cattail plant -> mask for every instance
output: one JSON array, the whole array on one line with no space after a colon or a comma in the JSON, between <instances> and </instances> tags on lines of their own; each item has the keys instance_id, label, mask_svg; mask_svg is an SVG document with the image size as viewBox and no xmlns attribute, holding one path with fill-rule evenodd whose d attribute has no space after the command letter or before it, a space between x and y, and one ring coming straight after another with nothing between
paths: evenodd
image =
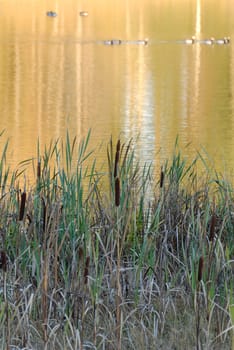
<instances>
[{"instance_id":1,"label":"cattail plant","mask_svg":"<svg viewBox=\"0 0 234 350\"><path fill-rule=\"evenodd\" d=\"M172 348L176 343L178 348L205 348L230 349L231 339L230 317L234 314L232 305L233 289L233 262L234 244L233 231L234 195L233 186L215 182L208 171L204 179L199 176L193 166L176 151L171 162L167 162L161 168L160 178L145 164L143 169L135 156L131 141L125 144L118 140L114 146L111 140L107 147L109 171L96 169L98 161L84 169L88 156L88 138L76 148L77 139L71 140L67 134L66 145L61 148L58 141L46 148L43 155L37 154L37 169L31 160L35 182L29 190L25 184L23 194L19 190L20 171L7 187L6 146L0 156L0 338L4 347L56 349L113 348L118 350L130 347L137 350L161 347ZM109 197L106 190L108 182L110 191ZM212 207L212 196L217 202ZM168 329L172 330L168 339ZM24 333L28 333L27 342ZM181 326L185 329L182 335ZM217 343L212 347L214 339Z\"/></svg>"},{"instance_id":2,"label":"cattail plant","mask_svg":"<svg viewBox=\"0 0 234 350\"><path fill-rule=\"evenodd\" d=\"M121 274L120 270L121 260L120 234L119 219L120 194L120 187L119 168L120 154L120 150L121 144L119 139L116 146L115 160L114 165L114 183L115 205L117 209L116 228L116 239L117 245L116 243L117 251L117 272L116 276L117 282L116 309L116 334L117 342L116 346L118 350L122 349L121 348L121 309L120 305L121 295L121 286L120 282Z\"/></svg>"}]
</instances>

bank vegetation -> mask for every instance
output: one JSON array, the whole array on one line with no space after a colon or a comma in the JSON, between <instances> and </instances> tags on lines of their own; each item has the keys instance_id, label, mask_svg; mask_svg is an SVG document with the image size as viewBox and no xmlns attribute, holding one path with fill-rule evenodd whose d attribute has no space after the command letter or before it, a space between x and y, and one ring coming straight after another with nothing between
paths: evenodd
<instances>
[{"instance_id":1,"label":"bank vegetation","mask_svg":"<svg viewBox=\"0 0 234 350\"><path fill-rule=\"evenodd\" d=\"M137 161L133 142L111 141L107 145L105 166L99 170L89 150L90 132L84 140L70 139L68 135L65 143L59 142L51 143L42 153L39 146L34 159L23 161L15 172L8 168L6 143L0 155L0 349L57 349L66 350L85 349L139 349L230 349L234 332L234 204L233 187L223 176L208 168L200 155L189 164L183 157L176 143L171 159L162 164L160 172ZM28 168L34 171L35 182L29 186L26 181Z\"/></svg>"}]
</instances>

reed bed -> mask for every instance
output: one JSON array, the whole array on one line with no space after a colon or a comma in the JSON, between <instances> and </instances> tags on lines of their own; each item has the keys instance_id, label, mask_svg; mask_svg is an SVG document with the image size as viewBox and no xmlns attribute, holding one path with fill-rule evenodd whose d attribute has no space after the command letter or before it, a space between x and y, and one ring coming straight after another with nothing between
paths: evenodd
<instances>
[{"instance_id":1,"label":"reed bed","mask_svg":"<svg viewBox=\"0 0 234 350\"><path fill-rule=\"evenodd\" d=\"M197 164L204 161L199 156L189 164L182 156L176 144L172 158L162 165L160 176L154 176L154 170L149 166L140 166L135 156L133 142L123 143L121 139L115 142L111 139L107 146L106 170L96 168L96 160L90 161L89 141L90 132L80 143L76 138L70 141L68 134L65 143L53 142L41 152L39 144L36 158L22 162L20 168L10 173L7 163L7 143L1 152L0 159L0 349L81 349L198 349L230 349L232 345L234 322L234 206L232 185L220 175L205 168L202 176L197 170ZM34 170L35 183L29 187L26 182L27 171L31 166Z\"/></svg>"}]
</instances>

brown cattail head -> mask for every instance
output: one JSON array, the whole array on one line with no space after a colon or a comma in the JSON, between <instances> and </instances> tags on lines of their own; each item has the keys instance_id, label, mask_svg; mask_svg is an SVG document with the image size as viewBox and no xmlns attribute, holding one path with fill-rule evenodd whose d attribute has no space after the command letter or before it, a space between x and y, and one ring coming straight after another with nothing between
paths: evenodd
<instances>
[{"instance_id":1,"label":"brown cattail head","mask_svg":"<svg viewBox=\"0 0 234 350\"><path fill-rule=\"evenodd\" d=\"M161 168L160 179L160 188L162 188L164 183L164 178L165 174L164 173L163 168Z\"/></svg>"},{"instance_id":2,"label":"brown cattail head","mask_svg":"<svg viewBox=\"0 0 234 350\"><path fill-rule=\"evenodd\" d=\"M88 281L89 267L90 259L89 255L86 259L84 273L84 284L86 285Z\"/></svg>"},{"instance_id":3,"label":"brown cattail head","mask_svg":"<svg viewBox=\"0 0 234 350\"><path fill-rule=\"evenodd\" d=\"M115 161L114 168L114 178L116 178L118 173L118 166L120 155L120 140L118 140L116 147Z\"/></svg>"},{"instance_id":4,"label":"brown cattail head","mask_svg":"<svg viewBox=\"0 0 234 350\"><path fill-rule=\"evenodd\" d=\"M209 237L209 241L212 242L213 242L215 235L215 230L217 218L215 213L213 213L211 219L210 224Z\"/></svg>"},{"instance_id":5,"label":"brown cattail head","mask_svg":"<svg viewBox=\"0 0 234 350\"><path fill-rule=\"evenodd\" d=\"M3 251L0 251L0 269L2 269L5 273L7 270L7 256L5 252L6 251L1 250Z\"/></svg>"},{"instance_id":6,"label":"brown cattail head","mask_svg":"<svg viewBox=\"0 0 234 350\"><path fill-rule=\"evenodd\" d=\"M19 215L19 221L23 220L24 216L25 207L26 199L26 192L23 192L21 195L21 201Z\"/></svg>"},{"instance_id":7,"label":"brown cattail head","mask_svg":"<svg viewBox=\"0 0 234 350\"><path fill-rule=\"evenodd\" d=\"M38 160L37 169L37 177L38 183L40 181L41 177L41 162L42 161Z\"/></svg>"},{"instance_id":8,"label":"brown cattail head","mask_svg":"<svg viewBox=\"0 0 234 350\"><path fill-rule=\"evenodd\" d=\"M117 208L120 204L120 181L118 177L115 180L115 204Z\"/></svg>"},{"instance_id":9,"label":"brown cattail head","mask_svg":"<svg viewBox=\"0 0 234 350\"><path fill-rule=\"evenodd\" d=\"M203 269L204 262L204 258L201 256L199 260L198 273L198 281L199 283L202 279Z\"/></svg>"}]
</instances>

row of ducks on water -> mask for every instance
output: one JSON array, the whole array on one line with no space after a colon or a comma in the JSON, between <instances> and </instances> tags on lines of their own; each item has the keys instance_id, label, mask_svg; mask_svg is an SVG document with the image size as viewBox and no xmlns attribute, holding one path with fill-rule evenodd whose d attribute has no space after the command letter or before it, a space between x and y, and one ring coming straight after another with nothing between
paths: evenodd
<instances>
[{"instance_id":1,"label":"row of ducks on water","mask_svg":"<svg viewBox=\"0 0 234 350\"><path fill-rule=\"evenodd\" d=\"M230 43L230 37L225 37L217 39L213 37L206 39L198 39L194 36L191 36L193 37L184 40L181 42L189 45L198 43L199 44L205 44L210 45L215 44L222 45L226 45ZM104 40L104 45L119 45L125 42L119 39L112 39L110 40ZM148 43L148 39L143 39L141 40L137 40L129 42L128 40L128 43L130 43L142 45L147 45ZM53 11L47 11L47 16L52 17L57 17L57 13ZM89 16L87 11L80 11L80 16L85 17Z\"/></svg>"},{"instance_id":2,"label":"row of ducks on water","mask_svg":"<svg viewBox=\"0 0 234 350\"><path fill-rule=\"evenodd\" d=\"M213 37L206 39L196 39L196 37L192 36L191 38L187 39L185 39L184 43L187 44L197 44L195 43L211 45L214 44L222 45L226 45L230 43L230 37L225 37L216 39Z\"/></svg>"},{"instance_id":3,"label":"row of ducks on water","mask_svg":"<svg viewBox=\"0 0 234 350\"><path fill-rule=\"evenodd\" d=\"M110 40L105 40L103 41L104 45L121 45L123 43L130 43L142 45L147 45L148 43L148 39L139 40L127 41L123 41L119 39L112 39Z\"/></svg>"},{"instance_id":4,"label":"row of ducks on water","mask_svg":"<svg viewBox=\"0 0 234 350\"><path fill-rule=\"evenodd\" d=\"M48 17L57 17L57 13L54 11L47 11L46 14ZM85 17L89 16L88 15L88 12L86 11L80 11L80 16Z\"/></svg>"},{"instance_id":5,"label":"row of ducks on water","mask_svg":"<svg viewBox=\"0 0 234 350\"><path fill-rule=\"evenodd\" d=\"M194 36L191 37L182 41L182 43L189 44L195 44L195 43L211 45L214 44L222 45L226 45L230 43L230 37L225 37L217 39L213 37L206 39L198 39ZM113 39L109 40L104 40L104 44L107 45L119 45L124 42L123 41L119 39ZM138 40L132 42L136 44L147 45L148 43L148 39L144 39L142 40ZM47 16L52 17L57 17L57 13L53 11L47 11ZM80 11L80 16L85 17L89 16L87 11Z\"/></svg>"},{"instance_id":6,"label":"row of ducks on water","mask_svg":"<svg viewBox=\"0 0 234 350\"><path fill-rule=\"evenodd\" d=\"M213 38L213 37L206 39L197 39L194 37L180 41L178 41L179 43L190 44L196 44L194 43L210 45L215 44L222 45L226 45L230 43L230 39L229 37L225 37L217 39ZM110 40L104 40L104 44L107 45L119 45L123 43L130 43L134 44L147 45L149 41L148 39L139 40L127 41L123 41L119 39L112 39Z\"/></svg>"},{"instance_id":7,"label":"row of ducks on water","mask_svg":"<svg viewBox=\"0 0 234 350\"><path fill-rule=\"evenodd\" d=\"M194 43L210 45L214 44L221 45L226 45L230 43L230 39L229 37L225 37L217 39L213 38L213 37L206 39L197 39L194 37L180 41L178 41L179 43L190 44L196 44ZM148 39L139 40L127 41L123 41L119 39L113 39L111 40L104 40L104 44L107 45L119 45L122 43L130 43L143 45L147 45L149 41Z\"/></svg>"}]
</instances>

